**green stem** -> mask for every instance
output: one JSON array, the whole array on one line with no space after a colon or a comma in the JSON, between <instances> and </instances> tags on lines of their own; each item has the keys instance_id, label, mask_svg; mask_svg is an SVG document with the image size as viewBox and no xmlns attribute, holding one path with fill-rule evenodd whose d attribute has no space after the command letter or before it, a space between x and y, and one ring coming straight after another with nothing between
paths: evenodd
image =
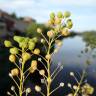
<instances>
[{"instance_id":1,"label":"green stem","mask_svg":"<svg viewBox=\"0 0 96 96\"><path fill-rule=\"evenodd\" d=\"M83 74L79 83L78 84L77 90L76 91L73 96L77 96L77 94L80 89L80 87L85 75L85 71L83 71Z\"/></svg>"},{"instance_id":2,"label":"green stem","mask_svg":"<svg viewBox=\"0 0 96 96\"><path fill-rule=\"evenodd\" d=\"M47 62L48 72L48 79L51 79L50 68L50 61L49 58ZM47 89L47 96L50 96L50 90L51 82L52 81L48 80ZM47 54L50 54L51 43L49 41L49 46Z\"/></svg>"},{"instance_id":3,"label":"green stem","mask_svg":"<svg viewBox=\"0 0 96 96\"><path fill-rule=\"evenodd\" d=\"M22 96L23 94L23 87L24 75L23 70L24 72L24 67L25 61L23 61L21 66L20 75L20 84L19 91L19 95ZM22 47L22 52L23 54L24 50Z\"/></svg>"}]
</instances>

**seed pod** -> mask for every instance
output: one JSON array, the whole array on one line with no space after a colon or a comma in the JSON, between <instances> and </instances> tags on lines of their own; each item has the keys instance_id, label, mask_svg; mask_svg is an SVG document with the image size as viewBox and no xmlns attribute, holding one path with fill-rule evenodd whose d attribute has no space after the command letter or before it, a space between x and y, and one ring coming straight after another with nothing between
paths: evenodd
<instances>
[{"instance_id":1,"label":"seed pod","mask_svg":"<svg viewBox=\"0 0 96 96\"><path fill-rule=\"evenodd\" d=\"M37 33L42 33L42 29L41 28L37 28Z\"/></svg>"},{"instance_id":2,"label":"seed pod","mask_svg":"<svg viewBox=\"0 0 96 96\"><path fill-rule=\"evenodd\" d=\"M25 52L22 54L22 58L25 62L31 58L31 55L29 53Z\"/></svg>"},{"instance_id":3,"label":"seed pod","mask_svg":"<svg viewBox=\"0 0 96 96\"><path fill-rule=\"evenodd\" d=\"M15 47L11 48L10 49L10 53L13 54L18 54L19 52L17 48Z\"/></svg>"},{"instance_id":4,"label":"seed pod","mask_svg":"<svg viewBox=\"0 0 96 96\"><path fill-rule=\"evenodd\" d=\"M70 12L66 11L65 13L64 11L64 17L66 18L70 17L71 13L70 15Z\"/></svg>"},{"instance_id":5,"label":"seed pod","mask_svg":"<svg viewBox=\"0 0 96 96\"><path fill-rule=\"evenodd\" d=\"M19 72L18 68L15 68L11 70L11 75L14 76L18 76Z\"/></svg>"},{"instance_id":6,"label":"seed pod","mask_svg":"<svg viewBox=\"0 0 96 96\"><path fill-rule=\"evenodd\" d=\"M26 93L30 93L32 91L31 88L27 88L26 91Z\"/></svg>"},{"instance_id":7,"label":"seed pod","mask_svg":"<svg viewBox=\"0 0 96 96\"><path fill-rule=\"evenodd\" d=\"M49 21L48 19L48 24L49 26L54 24L54 19L50 19Z\"/></svg>"},{"instance_id":8,"label":"seed pod","mask_svg":"<svg viewBox=\"0 0 96 96\"><path fill-rule=\"evenodd\" d=\"M54 36L54 32L55 31L51 30L47 32L47 36L50 38L52 38Z\"/></svg>"},{"instance_id":9,"label":"seed pod","mask_svg":"<svg viewBox=\"0 0 96 96\"><path fill-rule=\"evenodd\" d=\"M11 47L12 45L12 44L9 40L5 40L4 43L5 47Z\"/></svg>"},{"instance_id":10,"label":"seed pod","mask_svg":"<svg viewBox=\"0 0 96 96\"><path fill-rule=\"evenodd\" d=\"M27 48L27 43L23 41L19 43L19 47L22 48Z\"/></svg>"},{"instance_id":11,"label":"seed pod","mask_svg":"<svg viewBox=\"0 0 96 96\"><path fill-rule=\"evenodd\" d=\"M55 24L60 24L61 23L61 19L60 18L56 18L55 20Z\"/></svg>"},{"instance_id":12,"label":"seed pod","mask_svg":"<svg viewBox=\"0 0 96 96\"><path fill-rule=\"evenodd\" d=\"M16 60L16 59L15 55L11 54L9 57L9 60L14 63Z\"/></svg>"},{"instance_id":13,"label":"seed pod","mask_svg":"<svg viewBox=\"0 0 96 96\"><path fill-rule=\"evenodd\" d=\"M62 18L63 16L62 12L58 12L57 15L58 18Z\"/></svg>"},{"instance_id":14,"label":"seed pod","mask_svg":"<svg viewBox=\"0 0 96 96\"><path fill-rule=\"evenodd\" d=\"M18 36L14 36L13 40L14 38L14 42L15 41L19 43L23 41L24 39L24 37Z\"/></svg>"},{"instance_id":15,"label":"seed pod","mask_svg":"<svg viewBox=\"0 0 96 96\"><path fill-rule=\"evenodd\" d=\"M68 36L70 34L67 28L64 28L61 32L62 36Z\"/></svg>"},{"instance_id":16,"label":"seed pod","mask_svg":"<svg viewBox=\"0 0 96 96\"><path fill-rule=\"evenodd\" d=\"M28 47L29 50L33 50L35 47L35 43L33 42L31 42Z\"/></svg>"},{"instance_id":17,"label":"seed pod","mask_svg":"<svg viewBox=\"0 0 96 96\"><path fill-rule=\"evenodd\" d=\"M37 61L36 60L32 60L31 65L32 67L37 66Z\"/></svg>"},{"instance_id":18,"label":"seed pod","mask_svg":"<svg viewBox=\"0 0 96 96\"><path fill-rule=\"evenodd\" d=\"M41 91L41 87L37 85L36 84L35 89L36 92L40 92Z\"/></svg>"},{"instance_id":19,"label":"seed pod","mask_svg":"<svg viewBox=\"0 0 96 96\"><path fill-rule=\"evenodd\" d=\"M55 14L53 12L50 14L50 18L53 19L55 18Z\"/></svg>"},{"instance_id":20,"label":"seed pod","mask_svg":"<svg viewBox=\"0 0 96 96\"><path fill-rule=\"evenodd\" d=\"M40 53L40 51L37 47L36 50L35 48L33 53L37 55L41 54Z\"/></svg>"},{"instance_id":21,"label":"seed pod","mask_svg":"<svg viewBox=\"0 0 96 96\"><path fill-rule=\"evenodd\" d=\"M39 71L39 74L43 76L45 75L45 70L43 69Z\"/></svg>"},{"instance_id":22,"label":"seed pod","mask_svg":"<svg viewBox=\"0 0 96 96\"><path fill-rule=\"evenodd\" d=\"M41 43L43 43L44 45L45 41L44 39L43 39L41 39Z\"/></svg>"},{"instance_id":23,"label":"seed pod","mask_svg":"<svg viewBox=\"0 0 96 96\"><path fill-rule=\"evenodd\" d=\"M37 43L38 40L37 37L35 37L31 40L33 40L33 42Z\"/></svg>"},{"instance_id":24,"label":"seed pod","mask_svg":"<svg viewBox=\"0 0 96 96\"><path fill-rule=\"evenodd\" d=\"M73 25L72 21L73 20L69 19L67 21L67 28L71 29Z\"/></svg>"},{"instance_id":25,"label":"seed pod","mask_svg":"<svg viewBox=\"0 0 96 96\"><path fill-rule=\"evenodd\" d=\"M51 58L51 55L49 54L48 54L44 57L48 60L52 59Z\"/></svg>"}]
</instances>

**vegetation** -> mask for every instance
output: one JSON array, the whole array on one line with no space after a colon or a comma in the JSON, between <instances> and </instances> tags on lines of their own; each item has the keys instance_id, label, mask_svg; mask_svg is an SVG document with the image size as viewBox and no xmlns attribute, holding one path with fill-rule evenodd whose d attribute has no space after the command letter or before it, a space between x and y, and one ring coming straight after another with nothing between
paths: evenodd
<instances>
[{"instance_id":1,"label":"vegetation","mask_svg":"<svg viewBox=\"0 0 96 96\"><path fill-rule=\"evenodd\" d=\"M71 12L65 12L64 14L61 12L56 13L58 14L51 13L50 16L50 20L48 21L49 31L43 26L41 28L41 25L37 25L36 23L31 24L27 30L27 34L29 37L15 36L13 38L15 42L16 42L18 46L14 46L11 41L6 40L4 41L5 47L8 47L10 52L9 60L15 65L15 68L11 69L11 70L9 73L9 75L16 85L18 87L14 88L16 87L12 85L11 90L13 93L9 92L9 90L7 93L8 95L13 96L13 94L14 93L15 96L23 96L24 93L27 96L32 93L32 89L29 87L24 86L29 75L29 74L33 74L36 71L38 71L39 75L41 75L43 79L41 79L41 83L45 85L46 91L47 92L43 92L41 86L37 85L34 86L35 91L42 95L43 96L51 96L54 92L60 88L63 88L65 84L63 83L65 82L60 82L60 83L55 89L51 89L52 84L54 81L54 80L59 73L63 68L63 66L59 64L58 65L55 70L54 70L51 72L52 56L56 54L62 45L62 40L61 42L60 37L66 37L71 34L70 33L69 30L72 28L73 24L71 19L69 18L71 14L69 13ZM79 79L81 80L79 80L77 79L74 73L75 72L70 72L70 76L71 76L75 79L77 83L74 85L68 83L68 87L72 89L72 93L71 91L67 96L88 96L93 94L94 90L94 88L89 84L85 82L85 84L83 81L85 77L86 71L85 73L85 69ZM36 44L39 42L42 42L40 43L44 46L44 50L43 51L45 52L44 57L41 52L42 52L40 48L37 48ZM42 69L39 69L38 66L39 61L43 66ZM58 46L52 50L52 49L55 43ZM33 57L34 55L38 57L34 59ZM31 59L31 63L30 64L28 63ZM18 92L16 92L16 89L18 89ZM32 37L30 37L30 35L31 33ZM39 36L42 38L37 38ZM47 31L45 34L45 30ZM44 29L44 33L43 31ZM33 37L34 36L36 37Z\"/></svg>"}]
</instances>

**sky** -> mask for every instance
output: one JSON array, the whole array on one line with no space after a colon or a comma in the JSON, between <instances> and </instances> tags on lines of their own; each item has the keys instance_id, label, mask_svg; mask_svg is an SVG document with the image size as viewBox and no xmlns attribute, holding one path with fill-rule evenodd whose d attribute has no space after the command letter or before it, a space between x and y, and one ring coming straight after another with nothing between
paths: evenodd
<instances>
[{"instance_id":1,"label":"sky","mask_svg":"<svg viewBox=\"0 0 96 96\"><path fill-rule=\"evenodd\" d=\"M44 23L48 21L49 17L49 14L52 12L58 13L56 12L60 11L64 13L66 11L70 11L71 13L71 17L70 17L73 21L74 26L73 26L72 30L78 31L95 30L96 30L96 0L0 0L0 9L2 9L4 11L11 13L15 12L18 15L16 16L21 16L25 17L23 16L31 17L35 19L36 19L36 21L40 23Z\"/></svg>"}]
</instances>

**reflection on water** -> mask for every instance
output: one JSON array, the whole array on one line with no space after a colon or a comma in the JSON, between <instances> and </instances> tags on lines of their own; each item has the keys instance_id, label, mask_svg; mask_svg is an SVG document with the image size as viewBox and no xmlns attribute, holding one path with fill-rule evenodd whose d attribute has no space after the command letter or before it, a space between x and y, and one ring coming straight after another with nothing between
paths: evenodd
<instances>
[{"instance_id":1,"label":"reflection on water","mask_svg":"<svg viewBox=\"0 0 96 96\"><path fill-rule=\"evenodd\" d=\"M83 51L85 47L85 43L82 39L82 37L77 36L73 38L68 38L63 40L63 44L58 53L54 55L56 56L53 56L53 59L54 63L60 62L65 66L73 66L82 67L80 68L84 67L85 62L88 58L88 55L91 55L89 54L87 54L87 56L82 55L82 57L78 57L81 53L82 49ZM95 67L96 69L96 63L95 65L96 59L93 59L92 62L93 63L89 66L92 68L93 67L94 68Z\"/></svg>"},{"instance_id":2,"label":"reflection on water","mask_svg":"<svg viewBox=\"0 0 96 96\"><path fill-rule=\"evenodd\" d=\"M66 94L68 91L67 85L66 84L69 82L74 82L74 78L73 81L71 77L70 79L69 72L71 71L75 72L77 75L77 77L79 72L81 74L82 73L82 69L86 67L83 66L85 66L85 62L88 58L90 54L89 52L88 54L84 56L83 54L82 57L79 57L77 56L81 54L81 50L84 50L86 44L85 43L82 38L82 37L77 36L73 38L68 38L63 40L63 45L60 49L58 53L53 56L53 65L55 66L59 63L57 62L61 62L62 65L64 65L64 69L61 72L57 77L55 82L54 81L54 85L55 83L59 84L56 82L60 82L64 81L65 82L65 89L67 90L60 89L62 90L60 90L56 93L54 94L57 94L61 96L64 96L59 94L61 91ZM92 61L92 64L88 66L87 71L88 75L86 79L87 79L89 83L95 87L96 87L96 75L95 77L96 71L96 59L95 57Z\"/></svg>"}]
</instances>

